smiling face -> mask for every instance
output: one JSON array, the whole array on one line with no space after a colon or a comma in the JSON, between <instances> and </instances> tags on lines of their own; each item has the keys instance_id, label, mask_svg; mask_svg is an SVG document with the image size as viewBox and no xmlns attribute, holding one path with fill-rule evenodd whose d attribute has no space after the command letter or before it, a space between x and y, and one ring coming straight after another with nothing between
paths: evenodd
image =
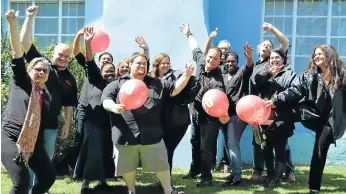
<instances>
[{"instance_id":1,"label":"smiling face","mask_svg":"<svg viewBox=\"0 0 346 194\"><path fill-rule=\"evenodd\" d=\"M321 48L316 48L313 55L314 64L321 68L325 68L326 66L326 58L324 53Z\"/></svg>"},{"instance_id":2,"label":"smiling face","mask_svg":"<svg viewBox=\"0 0 346 194\"><path fill-rule=\"evenodd\" d=\"M112 57L108 54L103 54L100 58L99 62L100 64L100 65L108 63L113 63Z\"/></svg>"},{"instance_id":3,"label":"smiling face","mask_svg":"<svg viewBox=\"0 0 346 194\"><path fill-rule=\"evenodd\" d=\"M126 74L129 70L129 65L125 62L121 62L119 65L118 69L120 77L121 76L122 76Z\"/></svg>"},{"instance_id":4,"label":"smiling face","mask_svg":"<svg viewBox=\"0 0 346 194\"><path fill-rule=\"evenodd\" d=\"M231 54L227 57L226 61L226 65L228 66L226 66L228 70L228 72L233 72L236 68L237 66L238 68L238 62L236 56L232 54Z\"/></svg>"},{"instance_id":5,"label":"smiling face","mask_svg":"<svg viewBox=\"0 0 346 194\"><path fill-rule=\"evenodd\" d=\"M259 45L258 50L259 55L263 58L267 57L268 55L269 57L269 53L270 51L273 47L272 43L270 41L266 40L264 41Z\"/></svg>"},{"instance_id":6,"label":"smiling face","mask_svg":"<svg viewBox=\"0 0 346 194\"><path fill-rule=\"evenodd\" d=\"M101 70L101 74L104 79L105 80L107 80L105 81L109 83L112 82L115 78L115 68L113 64L109 63L105 63L105 65L104 63Z\"/></svg>"},{"instance_id":7,"label":"smiling face","mask_svg":"<svg viewBox=\"0 0 346 194\"><path fill-rule=\"evenodd\" d=\"M32 80L36 83L40 85L46 84L44 83L48 80L49 70L49 65L47 61L45 60L41 60L43 61L39 61L34 65L30 68L28 70L29 75Z\"/></svg>"},{"instance_id":8,"label":"smiling face","mask_svg":"<svg viewBox=\"0 0 346 194\"><path fill-rule=\"evenodd\" d=\"M218 50L214 49L209 49L206 57L206 70L209 71L210 71L218 67L220 63L221 59L221 54Z\"/></svg>"},{"instance_id":9,"label":"smiling face","mask_svg":"<svg viewBox=\"0 0 346 194\"><path fill-rule=\"evenodd\" d=\"M160 75L164 75L169 71L170 67L170 59L168 57L164 57L158 65L159 73Z\"/></svg>"},{"instance_id":10,"label":"smiling face","mask_svg":"<svg viewBox=\"0 0 346 194\"><path fill-rule=\"evenodd\" d=\"M55 65L57 65L58 68L65 68L67 65L70 58L70 55L71 51L69 46L65 44L60 44L55 47L52 60Z\"/></svg>"},{"instance_id":11,"label":"smiling face","mask_svg":"<svg viewBox=\"0 0 346 194\"><path fill-rule=\"evenodd\" d=\"M133 77L137 79L142 79L146 76L147 72L147 60L144 56L138 55L130 63L130 72L132 76Z\"/></svg>"}]
</instances>

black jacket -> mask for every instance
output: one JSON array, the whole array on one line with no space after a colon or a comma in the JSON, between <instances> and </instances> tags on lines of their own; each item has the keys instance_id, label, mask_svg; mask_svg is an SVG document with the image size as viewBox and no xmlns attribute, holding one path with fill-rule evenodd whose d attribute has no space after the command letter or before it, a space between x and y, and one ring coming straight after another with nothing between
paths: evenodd
<instances>
[{"instance_id":1,"label":"black jacket","mask_svg":"<svg viewBox=\"0 0 346 194\"><path fill-rule=\"evenodd\" d=\"M345 131L346 127L346 102L345 104L346 96L346 86L339 87L335 92L330 92L326 87L322 79L321 73L317 71L317 67L313 71L309 71L305 72L297 79L295 84L291 87L286 90L275 95L272 99L273 103L278 107L288 105L294 105L298 103L302 99L303 99L313 105L320 117L320 119L314 121L311 127L317 129L327 128L333 131L335 139L341 138Z\"/></svg>"},{"instance_id":2,"label":"black jacket","mask_svg":"<svg viewBox=\"0 0 346 194\"><path fill-rule=\"evenodd\" d=\"M297 76L295 72L290 69L292 68L288 65L282 69L279 73L273 76L269 73L269 69L258 73L255 77L256 84L262 86L261 94L261 98L267 100L271 99L273 95L281 92L292 86L297 78ZM274 122L269 129L281 127L280 131L289 137L289 136L293 135L294 124L294 120L292 118L292 107L288 106L283 106L272 109L271 120L274 120Z\"/></svg>"},{"instance_id":3,"label":"black jacket","mask_svg":"<svg viewBox=\"0 0 346 194\"><path fill-rule=\"evenodd\" d=\"M165 103L164 109L164 113L163 122L164 130L168 130L173 129L177 126L187 125L190 124L190 117L189 113L188 104L192 103L200 89L200 84L199 86L198 81L195 76L191 76L191 77L185 88L177 96L170 98L168 98ZM166 79L168 81L175 83L178 79L183 73L179 71L174 70L170 70L162 79Z\"/></svg>"}]
</instances>

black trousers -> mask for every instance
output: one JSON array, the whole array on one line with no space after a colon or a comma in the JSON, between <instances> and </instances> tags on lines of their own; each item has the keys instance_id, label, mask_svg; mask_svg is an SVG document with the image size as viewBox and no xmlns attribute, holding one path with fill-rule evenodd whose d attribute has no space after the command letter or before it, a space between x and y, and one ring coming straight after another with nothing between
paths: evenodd
<instances>
[{"instance_id":1,"label":"black trousers","mask_svg":"<svg viewBox=\"0 0 346 194\"><path fill-rule=\"evenodd\" d=\"M283 173L286 167L286 148L288 137L277 132L281 129L280 128L274 130L278 130L274 132L270 132L266 133L267 137L266 144L263 151L264 155L265 163L266 164L268 177L279 179ZM273 149L275 152L275 172L274 169L274 160ZM273 134L267 134L269 133L275 133Z\"/></svg>"},{"instance_id":2,"label":"black trousers","mask_svg":"<svg viewBox=\"0 0 346 194\"><path fill-rule=\"evenodd\" d=\"M185 125L176 126L173 128L169 130L165 131L165 133L163 137L163 139L167 149L168 159L168 160L170 167L170 173L172 172L173 164L173 158L174 152L176 148L177 147L184 136L187 130L189 124L185 124Z\"/></svg>"},{"instance_id":3,"label":"black trousers","mask_svg":"<svg viewBox=\"0 0 346 194\"><path fill-rule=\"evenodd\" d=\"M206 124L198 124L194 118L192 120L193 123L192 130L191 142L192 146L192 161L190 169L190 173L197 174L201 173L201 180L211 180L212 176L211 171L213 162L214 154L214 149L215 139L217 135L219 130L220 124L219 122L215 122Z\"/></svg>"},{"instance_id":4,"label":"black trousers","mask_svg":"<svg viewBox=\"0 0 346 194\"><path fill-rule=\"evenodd\" d=\"M323 128L325 129L318 130L316 131L314 148L310 166L309 183L309 189L318 190L320 190L322 179L323 171L325 166L327 155L329 148L330 144L334 142L334 138L332 132L327 128Z\"/></svg>"},{"instance_id":5,"label":"black trousers","mask_svg":"<svg viewBox=\"0 0 346 194\"><path fill-rule=\"evenodd\" d=\"M12 180L13 186L10 191L10 194L25 194L29 192L29 187L30 177L28 168L22 163L20 164L15 163L13 160L18 152L17 148L16 143L17 138L10 135L2 129L1 132L1 159L3 164L6 169L8 174ZM55 181L55 171L52 163L49 157L44 148L42 141L38 141L35 146L35 150L28 163L30 168L32 169L36 176L37 181L32 188L31 193L34 194L42 194L48 191Z\"/></svg>"},{"instance_id":6,"label":"black trousers","mask_svg":"<svg viewBox=\"0 0 346 194\"><path fill-rule=\"evenodd\" d=\"M270 163L269 164L265 164L264 151L262 150L260 145L256 144L254 136L253 137L253 142L252 140L253 148L253 171L260 174L261 174L264 170L265 165L268 170L269 167L269 170L274 170L273 167L274 165ZM286 150L285 152L286 164L286 169L290 169L294 166L293 165L290 155L291 155L291 151L290 150ZM274 157L274 153L273 152L269 153L270 152L266 153L266 154L268 158L270 153L272 155L269 157Z\"/></svg>"}]
</instances>

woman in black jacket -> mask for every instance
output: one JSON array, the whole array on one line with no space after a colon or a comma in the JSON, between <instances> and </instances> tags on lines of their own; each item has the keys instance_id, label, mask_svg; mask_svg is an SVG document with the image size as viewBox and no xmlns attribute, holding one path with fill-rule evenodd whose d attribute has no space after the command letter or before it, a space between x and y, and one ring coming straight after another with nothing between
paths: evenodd
<instances>
[{"instance_id":1,"label":"woman in black jacket","mask_svg":"<svg viewBox=\"0 0 346 194\"><path fill-rule=\"evenodd\" d=\"M31 190L31 194L41 194L47 192L53 184L55 180L55 171L52 163L44 147L44 120L47 119L47 114L49 109L51 96L45 84L49 76L49 67L50 63L44 58L34 58L26 68L19 36L17 29L18 19L18 12L15 14L14 10L10 10L5 14L9 25L10 44L13 54L11 67L13 72L13 78L8 101L4 112L2 116L1 129L1 160L8 174L11 178L13 185L9 194L23 194L29 192L29 186L30 178L28 166L30 167L36 175L37 179Z\"/></svg>"},{"instance_id":2,"label":"woman in black jacket","mask_svg":"<svg viewBox=\"0 0 346 194\"><path fill-rule=\"evenodd\" d=\"M318 111L320 118L314 121L315 125L311 128L316 132L314 149L310 167L309 184L310 193L318 193L320 189L323 171L325 165L327 154L330 144L335 143L335 139L342 137L346 128L346 124L345 120L346 116L345 98L346 94L346 65L341 59L335 48L330 45L318 45L314 50L311 56L311 63L303 74L302 74L294 85L288 89L275 95L270 101L266 101L268 106L276 107L281 107L287 105L297 104L303 97L305 101L313 103L311 103ZM302 117L304 113L302 110Z\"/></svg>"},{"instance_id":3,"label":"woman in black jacket","mask_svg":"<svg viewBox=\"0 0 346 194\"><path fill-rule=\"evenodd\" d=\"M171 99L167 102L165 102L164 112L165 116L162 122L164 127L164 135L163 139L167 148L168 157L168 161L170 166L170 171L172 171L173 161L173 157L174 151L185 134L190 123L190 118L188 106L189 103L192 103L198 92L200 88L199 87L197 79L192 75L187 85L180 94ZM153 71L151 73L151 77L158 77L169 81L174 82L184 73L171 69L170 58L166 53L160 53L155 56L152 67L153 67Z\"/></svg>"},{"instance_id":4,"label":"woman in black jacket","mask_svg":"<svg viewBox=\"0 0 346 194\"><path fill-rule=\"evenodd\" d=\"M280 182L281 177L286 167L286 147L288 138L293 135L294 126L294 122L289 114L291 109L289 106L284 106L272 110L269 120L261 126L267 139L266 140L266 145L261 149L264 149L264 156L267 167L268 183L268 187L276 187ZM269 69L263 71L255 76L256 84L263 86L262 92L262 98L267 100L272 98L273 95L286 89L292 86L296 78L296 74L290 67L287 62L287 57L284 51L281 49L274 49L270 51L269 65ZM274 167L274 163L273 148L275 151L275 170Z\"/></svg>"},{"instance_id":5,"label":"woman in black jacket","mask_svg":"<svg viewBox=\"0 0 346 194\"><path fill-rule=\"evenodd\" d=\"M89 182L93 180L99 181L98 188L105 190L109 190L110 188L106 183L106 179L114 177L114 162L112 157L113 153L113 147L111 137L111 129L109 117L107 113L101 105L101 97L103 89L111 82L115 79L115 68L112 63L106 62L100 64L100 69L98 67L93 59L90 43L94 33L92 28L86 27L84 31L85 35L86 55L86 63L85 68L89 83L87 95L87 105L84 118L84 128L83 141L76 166L76 176L84 179L81 189L81 193L86 193L89 189Z\"/></svg>"}]
</instances>

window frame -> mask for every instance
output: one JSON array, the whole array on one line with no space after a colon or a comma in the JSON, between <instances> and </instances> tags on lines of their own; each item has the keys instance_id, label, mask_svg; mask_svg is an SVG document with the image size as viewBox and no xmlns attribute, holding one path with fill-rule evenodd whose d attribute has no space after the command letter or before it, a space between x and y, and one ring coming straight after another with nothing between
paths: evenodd
<instances>
[{"instance_id":1,"label":"window frame","mask_svg":"<svg viewBox=\"0 0 346 194\"><path fill-rule=\"evenodd\" d=\"M328 1L327 8L327 15L325 16L312 16L304 15L298 16L297 12L298 10L298 0L292 0L293 2L293 15L267 15L265 14L266 10L266 0L262 0L262 13L261 20L262 18L262 23L265 22L265 17L276 18L274 17L280 18L293 17L292 27L292 31L291 38L290 46L291 45L289 54L291 57L290 56L290 61L292 65L292 68L295 69L295 58L298 57L309 57L309 55L296 55L297 38L326 38L326 44L330 44L332 38L337 38L339 39L346 38L346 34L345 36L331 36L332 25L332 19L346 19L346 15L344 16L334 16L332 15L332 11L333 3L337 3L332 0L326 0ZM304 36L298 35L297 37L297 20L300 18L327 18L326 35L324 36L314 36L302 35ZM260 36L261 41L263 41L264 34L262 32ZM340 55L340 57L345 59L346 55Z\"/></svg>"},{"instance_id":2,"label":"window frame","mask_svg":"<svg viewBox=\"0 0 346 194\"><path fill-rule=\"evenodd\" d=\"M70 36L74 37L76 35L74 34L63 34L62 31L62 20L65 19L84 19L84 24L85 22L85 12L83 16L62 16L62 7L63 3L67 2L68 4L69 2L76 3L84 3L84 7L85 5L85 0L8 0L7 3L7 7L9 8L11 7L11 3L28 3L32 5L34 5L37 3L53 2L57 2L59 6L58 9L58 16L35 16L35 18L47 19L51 18L58 19L58 32L54 34L40 33L35 33L35 20L34 20L32 28L33 29L32 38L33 39L37 36L57 36L58 38L57 42L61 42L63 36ZM20 16L19 18L24 20L26 16Z\"/></svg>"}]
</instances>

